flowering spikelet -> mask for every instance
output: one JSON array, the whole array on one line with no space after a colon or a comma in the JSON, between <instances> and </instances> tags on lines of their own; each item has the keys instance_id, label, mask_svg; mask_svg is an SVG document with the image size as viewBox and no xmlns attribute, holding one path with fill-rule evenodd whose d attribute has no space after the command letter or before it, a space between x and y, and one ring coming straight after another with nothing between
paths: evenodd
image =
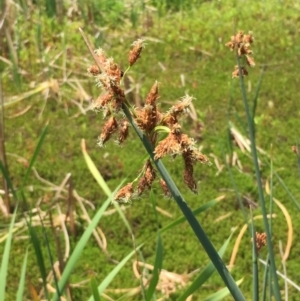
<instances>
[{"instance_id":1,"label":"flowering spikelet","mask_svg":"<svg viewBox=\"0 0 300 301\"><path fill-rule=\"evenodd\" d=\"M210 165L211 163L208 157L197 150L193 150L193 160L199 161L199 162L203 164L207 164Z\"/></svg>"},{"instance_id":2,"label":"flowering spikelet","mask_svg":"<svg viewBox=\"0 0 300 301\"><path fill-rule=\"evenodd\" d=\"M153 86L152 86L150 91L147 97L145 103L146 101L146 104L154 106L156 104L156 100L157 100L159 96L158 93L158 83L156 80Z\"/></svg>"},{"instance_id":3,"label":"flowering spikelet","mask_svg":"<svg viewBox=\"0 0 300 301\"><path fill-rule=\"evenodd\" d=\"M114 84L112 81L111 84L111 88L110 86L112 93L113 91L116 101L117 99L118 105L115 107L120 108L122 104L125 100L125 95L124 91L120 86L119 84Z\"/></svg>"},{"instance_id":4,"label":"flowering spikelet","mask_svg":"<svg viewBox=\"0 0 300 301\"><path fill-rule=\"evenodd\" d=\"M232 78L238 78L239 76L239 70L238 66L235 66L235 69L232 73ZM241 67L242 75L243 76L248 75L248 71L243 67Z\"/></svg>"},{"instance_id":5,"label":"flowering spikelet","mask_svg":"<svg viewBox=\"0 0 300 301\"><path fill-rule=\"evenodd\" d=\"M134 64L140 56L141 53L143 48L144 48L144 41L143 39L139 39L133 43L133 47L129 54L128 61L130 66L134 65Z\"/></svg>"},{"instance_id":6,"label":"flowering spikelet","mask_svg":"<svg viewBox=\"0 0 300 301\"><path fill-rule=\"evenodd\" d=\"M251 45L253 42L253 36L250 34L246 34L245 35L243 31L239 31L236 35L231 37L231 40L227 43L225 45L230 48L231 51L236 50L238 55L240 58L244 57L246 62L249 66L253 67L255 66L255 62L252 56L250 55L252 54ZM232 74L233 79L234 78L239 77L239 72L237 67L235 67L235 69ZM247 75L249 75L248 74L247 70L243 67L242 68L242 76Z\"/></svg>"},{"instance_id":7,"label":"flowering spikelet","mask_svg":"<svg viewBox=\"0 0 300 301\"><path fill-rule=\"evenodd\" d=\"M144 173L142 177L140 179L137 186L138 195L141 195L146 189L150 189L154 180L155 180L156 176L156 172L151 163L150 160L147 160L147 161L143 168L144 169Z\"/></svg>"},{"instance_id":8,"label":"flowering spikelet","mask_svg":"<svg viewBox=\"0 0 300 301\"><path fill-rule=\"evenodd\" d=\"M158 82L156 81L152 87L146 99L145 103L146 103L144 107L143 108L136 111L136 122L139 127L146 132L150 133L154 128L157 124L158 120L158 112L156 104L156 101L158 97Z\"/></svg>"},{"instance_id":9,"label":"flowering spikelet","mask_svg":"<svg viewBox=\"0 0 300 301\"><path fill-rule=\"evenodd\" d=\"M101 95L95 100L93 105L94 107L94 109L100 109L108 105L108 103L112 100L113 96L113 93L109 92L105 93Z\"/></svg>"},{"instance_id":10,"label":"flowering spikelet","mask_svg":"<svg viewBox=\"0 0 300 301\"><path fill-rule=\"evenodd\" d=\"M96 49L95 52L96 55L100 64L103 65L106 63L107 59L107 57L104 50L100 48L98 49Z\"/></svg>"},{"instance_id":11,"label":"flowering spikelet","mask_svg":"<svg viewBox=\"0 0 300 301\"><path fill-rule=\"evenodd\" d=\"M257 254L260 252L261 248L265 246L267 243L266 238L266 236L267 238L266 233L263 232L263 233L256 232L255 237L256 246L256 250ZM253 242L253 239L250 240Z\"/></svg>"},{"instance_id":12,"label":"flowering spikelet","mask_svg":"<svg viewBox=\"0 0 300 301\"><path fill-rule=\"evenodd\" d=\"M101 73L101 72L98 66L97 65L93 65L89 67L88 67L87 71L94 76L95 76Z\"/></svg>"},{"instance_id":13,"label":"flowering spikelet","mask_svg":"<svg viewBox=\"0 0 300 301\"><path fill-rule=\"evenodd\" d=\"M183 151L182 155L185 164L184 175L184 181L187 186L195 193L197 193L197 184L193 176L193 154L192 150L188 150L184 152Z\"/></svg>"},{"instance_id":14,"label":"flowering spikelet","mask_svg":"<svg viewBox=\"0 0 300 301\"><path fill-rule=\"evenodd\" d=\"M155 155L154 159L156 160L161 158L167 155L171 155L174 156L183 152L191 148L193 148L194 143L193 139L192 139L185 134L182 134L180 130L180 125L178 124L173 126L173 128L165 139L159 142L156 147L154 151Z\"/></svg>"},{"instance_id":15,"label":"flowering spikelet","mask_svg":"<svg viewBox=\"0 0 300 301\"><path fill-rule=\"evenodd\" d=\"M133 189L133 184L131 183L129 183L126 185L117 192L114 198L114 200L120 203L127 203L131 201L134 190Z\"/></svg>"},{"instance_id":16,"label":"flowering spikelet","mask_svg":"<svg viewBox=\"0 0 300 301\"><path fill-rule=\"evenodd\" d=\"M187 95L188 96L183 97L178 103L171 107L171 109L163 116L162 123L172 128L173 125L178 123L178 119L181 114L186 112L187 109L190 105L193 99L192 97Z\"/></svg>"},{"instance_id":17,"label":"flowering spikelet","mask_svg":"<svg viewBox=\"0 0 300 301\"><path fill-rule=\"evenodd\" d=\"M119 133L118 142L120 144L124 142L128 136L129 132L129 124L127 120L125 119L121 121L120 125L120 129Z\"/></svg>"},{"instance_id":18,"label":"flowering spikelet","mask_svg":"<svg viewBox=\"0 0 300 301\"><path fill-rule=\"evenodd\" d=\"M116 85L117 84L120 82L122 76L122 72L119 67L114 61L113 58L108 58L104 65L104 69L106 73L110 78L112 82Z\"/></svg>"},{"instance_id":19,"label":"flowering spikelet","mask_svg":"<svg viewBox=\"0 0 300 301\"><path fill-rule=\"evenodd\" d=\"M116 117L110 117L110 118L106 123L103 128L100 137L99 135L98 144L99 146L103 146L105 142L107 142L110 138L113 133L118 129L118 124L116 119L114 118Z\"/></svg>"},{"instance_id":20,"label":"flowering spikelet","mask_svg":"<svg viewBox=\"0 0 300 301\"><path fill-rule=\"evenodd\" d=\"M291 148L294 153L298 155L299 154L298 149L299 148L295 145L294 144Z\"/></svg>"}]
</instances>

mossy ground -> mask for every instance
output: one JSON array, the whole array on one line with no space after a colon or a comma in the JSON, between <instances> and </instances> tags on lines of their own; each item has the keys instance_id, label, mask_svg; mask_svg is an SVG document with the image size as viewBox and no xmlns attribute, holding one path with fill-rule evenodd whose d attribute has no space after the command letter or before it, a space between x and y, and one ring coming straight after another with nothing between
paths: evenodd
<instances>
[{"instance_id":1,"label":"mossy ground","mask_svg":"<svg viewBox=\"0 0 300 301\"><path fill-rule=\"evenodd\" d=\"M11 68L5 66L3 84L6 98L32 89L30 84L52 79L59 80L59 90L47 100L45 107L42 94L36 94L7 109L5 113L6 146L9 170L15 187L19 187L26 171L26 164L17 159L14 155L30 160L43 127L49 121L49 130L35 166L40 176L58 186L68 173L72 173L74 186L78 193L98 207L103 203L105 197L86 167L80 148L81 138L85 139L89 153L110 187L114 190L124 178L128 181L135 179L146 153L132 131L127 142L120 148L111 141L101 150L96 144L103 123L102 116L90 110L82 114L72 100L79 102L82 96L75 81L79 82L90 95L96 97L99 92L95 86L92 78L87 76L86 69L92 61L77 28L82 26L97 47L101 47L125 68L131 43L138 37L146 37L147 45L140 60L130 71L130 76L140 85L139 96L143 100L156 79L160 82L161 107L165 109L187 93L195 97L194 105L204 126L200 134L195 122L188 117L183 120L186 132L198 139L204 154L217 156L220 163L224 165L224 155L229 154L228 121L233 122L245 136L246 123L239 83L231 79L231 72L236 63L234 55L224 45L236 29L251 30L255 38L253 46L256 66L245 80L247 85L250 105L254 95L261 68L265 66L256 112L256 129L257 145L266 151L267 155L261 155L263 182L270 176L269 162L271 152L275 169L297 200L300 196L297 158L291 151L291 146L299 141L300 116L298 80L299 42L299 5L293 1L283 4L273 1L258 2L222 1L200 4L186 11L163 14L143 10L135 27L126 19L108 26L105 30L93 27L79 19L58 24L56 19L50 19L33 11L31 22L20 16L14 34L18 42L19 67L27 73L21 76L22 82L21 88L17 86ZM196 208L208 201L224 194L226 198L212 209L199 216L200 221L216 248L220 247L230 234L232 228L243 224L242 212L238 209L236 196L227 168L217 175L216 166L197 166L195 173L199 183L199 195L192 194L182 183L182 162L179 157L174 162L164 159L165 164L191 207ZM208 260L188 225L182 224L162 236L164 251L163 268L176 273L187 273L205 266ZM72 284L94 276L99 283L114 266L101 251L92 237L71 278ZM36 288L40 287L37 278L39 273L33 251L27 238L14 240L10 257L7 300L13 300L17 286L24 250L29 246L28 276ZM154 234L158 228L149 197L145 196L126 208L125 214L134 231L138 244ZM108 250L114 260L122 260L133 248L131 237L117 213L102 219L100 226L108 240ZM299 235L299 212L279 182L275 178L273 195L284 204L291 216L295 230L292 249L287 263L288 277L297 282L300 265L296 257L300 250ZM251 299L252 264L250 238L246 235L242 241L232 274L236 280L245 277L241 288L247 300ZM236 167L231 169L240 195L249 194L254 200L258 201L252 160L234 145L245 170L241 173ZM282 212L275 206L274 211L277 215L273 223L273 239L278 269L282 271L278 247L279 239L285 247L287 236L287 226ZM34 206L41 197L45 207L54 195L53 191L44 191L45 185L31 175L29 180L30 188L26 194L28 203ZM174 201L163 198L157 185L154 192L158 206L172 214L172 219L159 214L159 226L164 226L181 214ZM131 264L127 264L113 281L110 288L124 288L138 286L140 282L133 276ZM200 300L224 286L219 276L215 274L196 295L195 300ZM145 244L142 250L146 263L154 264L156 241ZM86 300L91 294L90 285L74 289L74 300ZM297 291L290 287L289 300L297 300ZM33 105L27 112L17 117L11 117L29 105ZM229 260L236 234L225 257L225 263ZM67 81L63 81L64 62L68 76ZM259 231L263 230L262 220L255 225ZM229 213L229 217L217 222L215 220ZM180 74L185 76L185 87L181 83ZM36 24L40 25L40 39L36 39L38 28ZM261 251L262 258L266 258L266 250ZM88 100L84 99L83 106L88 107ZM260 215L259 208L253 214ZM163 72L160 63L166 68ZM171 299L176 300L176 294Z\"/></svg>"}]
</instances>

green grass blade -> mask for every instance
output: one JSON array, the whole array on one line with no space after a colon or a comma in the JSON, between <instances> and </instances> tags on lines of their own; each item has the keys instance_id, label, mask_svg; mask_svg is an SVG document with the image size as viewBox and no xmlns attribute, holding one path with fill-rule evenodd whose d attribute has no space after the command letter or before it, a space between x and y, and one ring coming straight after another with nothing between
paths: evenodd
<instances>
[{"instance_id":1,"label":"green grass blade","mask_svg":"<svg viewBox=\"0 0 300 301\"><path fill-rule=\"evenodd\" d=\"M47 250L48 258L50 262L54 280L55 287L57 292L58 292L59 297L61 297L61 291L59 290L57 277L56 273L54 269L54 262L53 257L51 251L50 245L46 231L46 229L44 225L43 221L39 213L39 217L42 227L43 234L45 245Z\"/></svg>"},{"instance_id":2,"label":"green grass blade","mask_svg":"<svg viewBox=\"0 0 300 301\"><path fill-rule=\"evenodd\" d=\"M266 300L266 295L268 284L268 277L269 269L269 265L270 264L266 264L265 267L263 279L262 293L262 297L261 300L264 301ZM269 256L268 254L266 261L266 263L268 263L269 261Z\"/></svg>"},{"instance_id":3,"label":"green grass blade","mask_svg":"<svg viewBox=\"0 0 300 301\"><path fill-rule=\"evenodd\" d=\"M42 132L39 139L38 143L34 151L33 155L31 159L25 175L22 182L21 191L23 191L23 189L27 181L28 177L35 162L41 148L48 130L48 124L47 124L42 131Z\"/></svg>"},{"instance_id":4,"label":"green grass blade","mask_svg":"<svg viewBox=\"0 0 300 301\"><path fill-rule=\"evenodd\" d=\"M266 233L267 237L267 242L268 250L270 255L271 271L270 271L274 280L274 295L276 301L281 301L280 291L278 277L276 272L276 268L275 259L271 237L265 202L263 190L262 186L261 175L259 166L256 146L254 126L252 117L249 108L244 81L242 74L241 65L238 53L236 53L237 64L239 71L239 76L241 89L244 106L244 108L246 115L249 133L249 137L251 144L251 151L256 177L257 186L259 198L260 205L263 217L264 229Z\"/></svg>"},{"instance_id":5,"label":"green grass blade","mask_svg":"<svg viewBox=\"0 0 300 301\"><path fill-rule=\"evenodd\" d=\"M122 104L122 108L128 120L134 129L136 133L144 145L145 148L156 166L157 169L166 183L174 199L190 225L199 241L205 250L205 251L210 258L224 282L230 291L234 299L238 301L245 301L245 298L233 279L224 263L221 259L216 250L209 239L201 226L192 211L187 204L174 182L164 166L161 160L154 160L153 148L150 142L147 138L136 125L128 109L125 104Z\"/></svg>"},{"instance_id":6,"label":"green grass blade","mask_svg":"<svg viewBox=\"0 0 300 301\"><path fill-rule=\"evenodd\" d=\"M93 297L95 301L100 301L100 297L97 286L94 276L91 280L91 285L92 289Z\"/></svg>"},{"instance_id":7,"label":"green grass blade","mask_svg":"<svg viewBox=\"0 0 300 301\"><path fill-rule=\"evenodd\" d=\"M81 145L84 158L89 169L95 179L104 192L108 197L110 197L112 193L110 189L100 173L92 160L86 150L84 141L83 140ZM118 203L114 202L112 202L128 230L134 240L134 235L130 225L127 220L125 216Z\"/></svg>"},{"instance_id":8,"label":"green grass blade","mask_svg":"<svg viewBox=\"0 0 300 301\"><path fill-rule=\"evenodd\" d=\"M39 267L40 272L43 284L44 292L45 290L46 299L49 300L48 296L47 283L47 274L46 270L44 257L42 251L40 241L36 232L35 228L26 220L30 237L31 238L31 242L34 248L35 253L38 267Z\"/></svg>"},{"instance_id":9,"label":"green grass blade","mask_svg":"<svg viewBox=\"0 0 300 301\"><path fill-rule=\"evenodd\" d=\"M59 281L58 286L60 291L63 291L67 282L79 259L81 255L83 250L87 243L93 231L97 226L104 212L111 202L111 197L105 201L101 207L97 212L93 218L91 222L76 245L76 246L71 255L66 265L60 280ZM55 294L52 300L54 301L58 301L58 296L59 295Z\"/></svg>"},{"instance_id":10,"label":"green grass blade","mask_svg":"<svg viewBox=\"0 0 300 301\"><path fill-rule=\"evenodd\" d=\"M256 243L256 234L254 221L253 217L253 213L251 208L250 206L251 223L251 227L252 245L252 269L253 283L252 294L253 292L252 299L254 301L258 301L259 299L259 284L258 269Z\"/></svg>"},{"instance_id":11,"label":"green grass blade","mask_svg":"<svg viewBox=\"0 0 300 301\"><path fill-rule=\"evenodd\" d=\"M13 195L15 200L17 200L17 198L16 191L14 189L8 173L4 165L2 163L0 159L0 169L7 183L7 184Z\"/></svg>"},{"instance_id":12,"label":"green grass blade","mask_svg":"<svg viewBox=\"0 0 300 301\"><path fill-rule=\"evenodd\" d=\"M215 271L215 267L211 261L202 271L196 278L192 283L180 296L177 300L178 301L184 301L207 281ZM228 246L230 241L233 234L233 231L218 252L221 258L222 258Z\"/></svg>"},{"instance_id":13,"label":"green grass blade","mask_svg":"<svg viewBox=\"0 0 300 301\"><path fill-rule=\"evenodd\" d=\"M260 75L255 92L255 94L253 100L252 116L253 122L254 124L255 115L257 106L257 102L258 98L262 83L262 80L264 72L264 68L262 68L260 74Z\"/></svg>"},{"instance_id":14,"label":"green grass blade","mask_svg":"<svg viewBox=\"0 0 300 301\"><path fill-rule=\"evenodd\" d=\"M224 288L222 289L208 297L201 301L218 301L222 300L227 296L228 296L230 292L229 292L228 288ZM242 283L243 279L241 279L237 281L236 284L239 285Z\"/></svg>"},{"instance_id":15,"label":"green grass blade","mask_svg":"<svg viewBox=\"0 0 300 301\"><path fill-rule=\"evenodd\" d=\"M295 205L300 212L300 205L297 201L296 199L290 191L282 179L278 174L279 173L274 172L274 173L279 181L280 183L288 194L289 196L292 200Z\"/></svg>"},{"instance_id":16,"label":"green grass blade","mask_svg":"<svg viewBox=\"0 0 300 301\"><path fill-rule=\"evenodd\" d=\"M155 292L156 287L158 283L159 279L160 272L162 268L163 258L163 247L161 237L159 233L158 234L158 239L157 244L155 261L152 278L149 285L148 289L146 293L146 300L149 301L151 300Z\"/></svg>"},{"instance_id":17,"label":"green grass blade","mask_svg":"<svg viewBox=\"0 0 300 301\"><path fill-rule=\"evenodd\" d=\"M17 301L21 301L23 300L23 296L25 283L25 279L27 264L28 253L28 249L27 247L26 251L22 267L20 280L17 293L16 300Z\"/></svg>"},{"instance_id":18,"label":"green grass blade","mask_svg":"<svg viewBox=\"0 0 300 301\"><path fill-rule=\"evenodd\" d=\"M140 244L136 249L131 252L120 262L118 264L105 278L98 287L98 291L100 295L103 293L103 292L115 277L118 273L129 260L136 252L136 250L139 250L143 245L144 244ZM94 299L92 295L88 300L89 301L94 301Z\"/></svg>"},{"instance_id":19,"label":"green grass blade","mask_svg":"<svg viewBox=\"0 0 300 301\"><path fill-rule=\"evenodd\" d=\"M13 233L13 229L16 217L17 209L17 207L12 217L11 222L9 227L8 236L5 244L4 251L2 256L2 260L0 270L0 297L1 295L3 299L4 298L6 289L7 273L9 260L9 256L10 252L11 244Z\"/></svg>"},{"instance_id":20,"label":"green grass blade","mask_svg":"<svg viewBox=\"0 0 300 301\"><path fill-rule=\"evenodd\" d=\"M86 150L85 143L83 139L81 145L81 146L84 158L89 169L92 174L96 180L99 185L107 196L110 197L111 195L111 191L102 176L99 172L97 168L92 160L88 154Z\"/></svg>"}]
</instances>

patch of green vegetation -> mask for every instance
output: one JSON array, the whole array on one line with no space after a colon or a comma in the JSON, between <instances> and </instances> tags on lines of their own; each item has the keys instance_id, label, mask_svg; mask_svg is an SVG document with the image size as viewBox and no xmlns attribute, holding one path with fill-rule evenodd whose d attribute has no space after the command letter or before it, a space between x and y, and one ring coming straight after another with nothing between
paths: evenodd
<instances>
[{"instance_id":1,"label":"patch of green vegetation","mask_svg":"<svg viewBox=\"0 0 300 301\"><path fill-rule=\"evenodd\" d=\"M186 133L193 133L203 148L203 154L214 154L224 166L224 156L230 153L227 126L229 118L245 136L246 125L239 82L231 80L231 73L236 62L233 54L224 46L237 29L252 30L254 37L254 57L257 65L246 79L250 103L254 97L261 67L265 68L256 113L256 131L257 145L266 151L267 155L260 155L263 180L266 181L270 174L269 161L271 152L275 168L297 200L300 196L297 160L289 148L299 140L300 117L297 61L299 50L298 36L299 4L293 0L283 4L272 1L256 2L224 1L206 2L188 7L178 6L169 14L170 2L166 1L154 11L141 5L136 20L127 7L122 15L121 1L103 1L109 6L99 9L95 0L90 8L99 10L92 23L88 23L89 6L82 6L83 17L74 15L60 23L37 10L32 11L29 18L19 13L14 20L18 24L11 33L17 45L18 69L21 74L21 93L31 91L41 83L56 79L58 87L49 89L50 97L45 100L45 93L36 93L5 110L6 149L9 169L15 188L20 186L43 126L49 121L49 131L35 166L40 176L58 187L68 173L72 173L74 187L80 196L89 200L98 208L106 198L90 174L83 159L80 145L82 137L86 141L88 152L112 190L126 177L128 182L135 178L146 154L132 130L128 141L120 148L111 141L101 150L96 144L103 123L101 115L89 110L82 114L77 104L88 107L90 96L96 98L100 92L85 70L93 62L77 29L82 26L96 46L103 48L125 69L130 45L138 37L146 37L147 45L139 61L129 72L137 95L143 101L155 79L160 82L161 107L165 110L186 93L195 96L194 106L204 125L203 131L188 115L184 121ZM197 166L194 171L199 182L199 195L194 195L182 184L183 163L178 157L174 162L164 158L165 164L190 206L194 208L220 195L226 195L225 199L212 209L199 216L200 221L216 248L221 246L233 227L243 225L243 217L226 167L218 175L216 166ZM208 260L187 224L183 224L162 237L164 252L163 269L182 274L204 267ZM71 283L76 283L95 275L99 283L115 266L99 248L94 239L91 239L72 276ZM126 207L125 214L132 227L138 244L157 232L157 225L150 200L146 196ZM106 237L111 258L119 261L133 249L132 238L116 213L102 219L100 226ZM245 278L241 288L247 300L251 298L252 265L250 237L246 234L242 241L232 274L235 279ZM236 167L231 168L240 195L249 194L253 200L258 201L252 160L232 144L243 166L243 173ZM14 300L18 277L28 239L14 240L12 249L6 300ZM55 193L31 173L26 192L27 201L34 207L41 198L43 208L47 208ZM273 238L278 269L281 270L278 240L285 246L287 237L287 226L282 212L275 206L274 211L277 215L273 223ZM159 226L164 226L181 214L174 201L164 199L158 185L154 188L158 206L172 214L172 218L159 214ZM275 178L274 197L285 205L292 219L294 229L299 228L298 212L285 190ZM131 264L127 264L112 282L110 288L130 288L139 286L139 281L133 276ZM19 94L13 75L13 66L6 65L3 78L4 95L6 99ZM288 276L296 281L300 265L295 259L300 247L299 241L294 239L292 251L287 262ZM27 276L37 290L42 287L37 278L39 274L32 248L29 248ZM216 273L203 289L195 294L195 298L202 299L225 286ZM154 264L156 241L151 241L142 250L146 263ZM86 283L84 288L74 288L74 300L86 300L91 294L90 286ZM298 292L292 287L289 292L290 300L296 300ZM264 229L260 219L256 225L258 232ZM30 105L27 112L15 117ZM266 250L262 250L261 257L266 258ZM86 221L80 220L79 231ZM225 257L225 262L229 262L229 251ZM63 205L67 201L62 198L58 201ZM3 55L9 60L9 50ZM183 86L180 74L186 79ZM229 213L228 218L217 220ZM170 300L176 300L177 292ZM260 265L260 280L263 270ZM261 214L258 209L253 215ZM91 217L95 211L89 210ZM138 296L133 301L142 299Z\"/></svg>"}]
</instances>

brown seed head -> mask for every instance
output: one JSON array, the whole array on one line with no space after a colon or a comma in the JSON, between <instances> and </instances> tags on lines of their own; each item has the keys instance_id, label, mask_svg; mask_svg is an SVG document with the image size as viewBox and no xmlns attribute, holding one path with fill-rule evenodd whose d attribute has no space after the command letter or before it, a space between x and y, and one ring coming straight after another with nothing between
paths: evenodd
<instances>
[{"instance_id":1,"label":"brown seed head","mask_svg":"<svg viewBox=\"0 0 300 301\"><path fill-rule=\"evenodd\" d=\"M102 132L100 136L99 137L98 141L98 145L102 147L105 143L106 142L110 139L111 135L118 129L118 125L117 121L115 117L110 117L109 119L104 126L102 130Z\"/></svg>"},{"instance_id":2,"label":"brown seed head","mask_svg":"<svg viewBox=\"0 0 300 301\"><path fill-rule=\"evenodd\" d=\"M253 58L248 55L246 55L246 60L248 65L252 67L256 66L255 65L255 62Z\"/></svg>"},{"instance_id":3,"label":"brown seed head","mask_svg":"<svg viewBox=\"0 0 300 301\"><path fill-rule=\"evenodd\" d=\"M135 119L138 126L144 131L149 133L153 130L157 123L157 109L156 105L148 105L146 104L142 109L136 110L136 115L137 115L136 119Z\"/></svg>"},{"instance_id":4,"label":"brown seed head","mask_svg":"<svg viewBox=\"0 0 300 301\"><path fill-rule=\"evenodd\" d=\"M267 239L266 233L263 232L263 233L256 232L256 239L255 237L256 244L256 248L257 254L260 252L261 248L265 246L267 244L266 237ZM253 239L250 240L253 241Z\"/></svg>"},{"instance_id":5,"label":"brown seed head","mask_svg":"<svg viewBox=\"0 0 300 301\"><path fill-rule=\"evenodd\" d=\"M141 195L146 189L150 189L156 177L156 172L151 163L150 160L147 160L147 161L143 168L144 169L144 173L142 177L140 179L137 187L138 193L138 195Z\"/></svg>"},{"instance_id":6,"label":"brown seed head","mask_svg":"<svg viewBox=\"0 0 300 301\"><path fill-rule=\"evenodd\" d=\"M133 43L133 47L129 54L129 58L128 58L130 67L131 66L134 65L134 64L140 57L141 52L144 47L144 41L143 39L139 39Z\"/></svg>"},{"instance_id":7,"label":"brown seed head","mask_svg":"<svg viewBox=\"0 0 300 301\"><path fill-rule=\"evenodd\" d=\"M193 152L192 150L187 150L182 153L182 156L184 160L185 165L184 174L184 181L187 186L195 193L197 193L197 184L193 176L193 163L194 159Z\"/></svg>"},{"instance_id":8,"label":"brown seed head","mask_svg":"<svg viewBox=\"0 0 300 301\"><path fill-rule=\"evenodd\" d=\"M110 92L106 93L105 93L101 95L94 101L93 105L94 109L101 109L107 106L112 99L113 97L113 93L108 93Z\"/></svg>"},{"instance_id":9,"label":"brown seed head","mask_svg":"<svg viewBox=\"0 0 300 301\"><path fill-rule=\"evenodd\" d=\"M183 152L194 147L194 143L193 139L192 139L185 134L182 134L180 129L180 125L178 124L174 125L172 129L166 138L158 143L154 151L155 155L154 159L156 160L161 158L167 155L175 156L182 153Z\"/></svg>"},{"instance_id":10,"label":"brown seed head","mask_svg":"<svg viewBox=\"0 0 300 301\"><path fill-rule=\"evenodd\" d=\"M118 140L119 144L123 143L126 139L128 137L129 131L129 124L127 120L125 119L121 121L120 126L120 130Z\"/></svg>"},{"instance_id":11,"label":"brown seed head","mask_svg":"<svg viewBox=\"0 0 300 301\"><path fill-rule=\"evenodd\" d=\"M155 103L159 95L158 94L158 82L156 81L152 87L146 99L145 103L149 105L155 105Z\"/></svg>"},{"instance_id":12,"label":"brown seed head","mask_svg":"<svg viewBox=\"0 0 300 301\"><path fill-rule=\"evenodd\" d=\"M184 171L184 182L193 193L197 194L197 184L193 176L193 171L189 169L185 168Z\"/></svg>"},{"instance_id":13,"label":"brown seed head","mask_svg":"<svg viewBox=\"0 0 300 301\"><path fill-rule=\"evenodd\" d=\"M114 93L114 96L117 101L120 104L117 107L121 106L122 104L126 99L125 100L125 95L124 91L120 86L119 84L115 84L115 83L111 81L110 83L111 85L110 87L112 92Z\"/></svg>"},{"instance_id":14,"label":"brown seed head","mask_svg":"<svg viewBox=\"0 0 300 301\"><path fill-rule=\"evenodd\" d=\"M114 61L113 58L108 58L104 65L104 69L108 76L110 77L111 81L113 81L115 85L118 85L120 82L122 76L122 72L119 67Z\"/></svg>"},{"instance_id":15,"label":"brown seed head","mask_svg":"<svg viewBox=\"0 0 300 301\"><path fill-rule=\"evenodd\" d=\"M247 34L249 35L244 35L243 40L244 43L247 43L252 44L254 40L253 36L251 35L253 34Z\"/></svg>"},{"instance_id":16,"label":"brown seed head","mask_svg":"<svg viewBox=\"0 0 300 301\"><path fill-rule=\"evenodd\" d=\"M104 66L105 62L106 64L107 58L107 57L104 50L100 48L101 49L97 49L96 48L95 53L101 66Z\"/></svg>"},{"instance_id":17,"label":"brown seed head","mask_svg":"<svg viewBox=\"0 0 300 301\"><path fill-rule=\"evenodd\" d=\"M238 66L235 66L235 69L232 73L232 78L238 78L239 76L239 70ZM248 75L248 74L247 70L243 67L241 67L242 75L243 76Z\"/></svg>"},{"instance_id":18,"label":"brown seed head","mask_svg":"<svg viewBox=\"0 0 300 301\"><path fill-rule=\"evenodd\" d=\"M181 99L178 103L171 107L169 111L164 115L162 120L162 124L166 125L171 128L176 124L178 123L178 119L182 113L185 113L187 109L190 105L193 99L193 97L187 95Z\"/></svg>"},{"instance_id":19,"label":"brown seed head","mask_svg":"<svg viewBox=\"0 0 300 301\"><path fill-rule=\"evenodd\" d=\"M200 162L200 163L205 164L211 165L209 164L211 164L209 159L208 157L197 150L193 150L193 159Z\"/></svg>"},{"instance_id":20,"label":"brown seed head","mask_svg":"<svg viewBox=\"0 0 300 301\"><path fill-rule=\"evenodd\" d=\"M298 149L299 148L295 145L291 147L292 151L296 154L298 155L299 154Z\"/></svg>"},{"instance_id":21,"label":"brown seed head","mask_svg":"<svg viewBox=\"0 0 300 301\"><path fill-rule=\"evenodd\" d=\"M120 203L127 203L131 201L134 190L133 189L133 184L131 183L129 183L126 185L117 192L114 198L114 200Z\"/></svg>"},{"instance_id":22,"label":"brown seed head","mask_svg":"<svg viewBox=\"0 0 300 301\"><path fill-rule=\"evenodd\" d=\"M101 73L98 66L97 65L94 65L90 66L87 70L88 72L94 76L95 76Z\"/></svg>"}]
</instances>

